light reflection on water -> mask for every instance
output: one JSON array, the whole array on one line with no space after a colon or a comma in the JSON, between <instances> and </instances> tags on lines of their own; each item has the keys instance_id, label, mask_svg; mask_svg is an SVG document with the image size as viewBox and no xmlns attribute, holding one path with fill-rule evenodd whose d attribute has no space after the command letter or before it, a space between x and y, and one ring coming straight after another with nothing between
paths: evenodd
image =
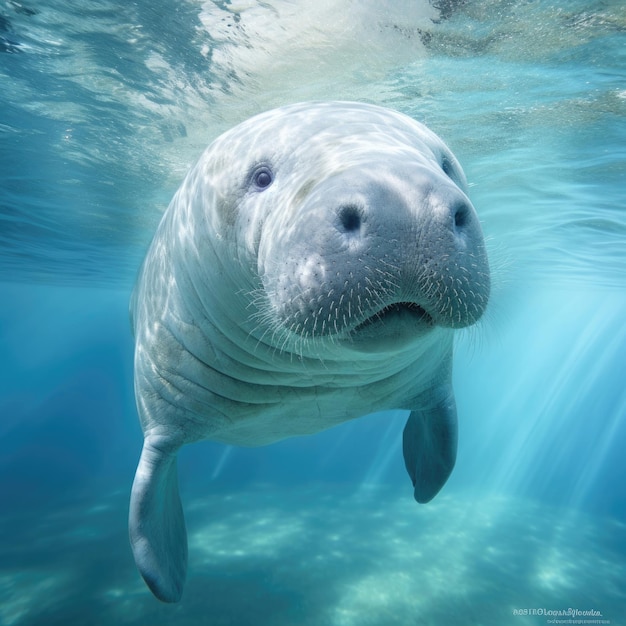
<instances>
[{"instance_id":1,"label":"light reflection on water","mask_svg":"<svg viewBox=\"0 0 626 626\"><path fill-rule=\"evenodd\" d=\"M313 5L275 0L271 3L158 5L139 3L121 7L110 1L84 13L59 0L48 6L22 10L14 2L7 5L3 37L17 43L16 51L0 55L0 70L6 89L2 92L0 171L3 193L0 270L4 279L129 285L160 215L187 170L210 140L232 125L260 111L296 100L339 98L365 100L398 108L431 126L459 156L473 187L474 199L488 234L510 251L518 264L532 256L533 271L623 286L626 226L622 209L626 156L625 98L622 74L624 13L620 3L501 3L490 0L468 3L445 3L444 18L432 23L433 10L426 2L367 3L341 8L332 0Z\"/></svg>"}]
</instances>

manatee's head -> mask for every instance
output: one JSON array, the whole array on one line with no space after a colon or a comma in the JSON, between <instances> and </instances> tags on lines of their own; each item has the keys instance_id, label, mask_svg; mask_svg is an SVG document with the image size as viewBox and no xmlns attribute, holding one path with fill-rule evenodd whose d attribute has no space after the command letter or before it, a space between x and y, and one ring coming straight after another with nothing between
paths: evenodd
<instances>
[{"instance_id":1,"label":"manatee's head","mask_svg":"<svg viewBox=\"0 0 626 626\"><path fill-rule=\"evenodd\" d=\"M490 273L480 223L467 194L464 174L452 153L434 133L406 116L377 106L349 103L299 104L256 116L219 138L206 155L204 171L214 195L211 225L216 237L230 241L229 260L253 277L248 283L246 321L249 333L258 340L286 350L309 345L345 345L364 351L395 350L439 327L458 329L474 324L486 310L490 289Z\"/></svg>"}]
</instances>

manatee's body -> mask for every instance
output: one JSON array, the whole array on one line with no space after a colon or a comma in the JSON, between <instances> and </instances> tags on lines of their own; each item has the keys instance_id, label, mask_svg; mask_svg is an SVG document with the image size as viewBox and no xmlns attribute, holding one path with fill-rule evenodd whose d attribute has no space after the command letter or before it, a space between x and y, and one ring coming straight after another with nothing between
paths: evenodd
<instances>
[{"instance_id":1,"label":"manatee's body","mask_svg":"<svg viewBox=\"0 0 626 626\"><path fill-rule=\"evenodd\" d=\"M254 117L216 139L189 173L163 218L142 268L131 306L136 340L135 381L138 408L145 441L131 496L130 537L137 565L152 591L163 601L178 601L184 582L187 556L186 531L177 487L176 454L181 445L203 439L248 446L264 445L290 436L313 433L367 413L394 408L411 410L404 434L404 458L419 502L427 502L438 492L453 468L456 451L456 412L451 380L453 330L474 323L484 311L489 295L489 271L479 222L467 196L464 176L452 153L431 131L404 115L375 106L351 103L298 104Z\"/></svg>"}]
</instances>

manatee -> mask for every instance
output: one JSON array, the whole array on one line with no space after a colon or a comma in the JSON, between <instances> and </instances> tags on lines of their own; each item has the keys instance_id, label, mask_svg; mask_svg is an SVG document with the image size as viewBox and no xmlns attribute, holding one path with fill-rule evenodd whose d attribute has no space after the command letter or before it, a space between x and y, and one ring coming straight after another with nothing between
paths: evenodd
<instances>
[{"instance_id":1,"label":"manatee","mask_svg":"<svg viewBox=\"0 0 626 626\"><path fill-rule=\"evenodd\" d=\"M261 446L292 436L311 434L365 414L397 408L411 411L402 437L404 459L417 502L428 503L444 485L454 466L457 446L457 416L451 378L454 331L479 321L489 301L490 272L480 223L468 196L465 175L453 154L432 131L405 115L376 105L344 102L294 104L257 115L216 138L191 169L164 214L143 263L130 304L135 341L135 392L144 441L130 499L129 530L135 561L150 590L162 601L175 602L182 596L187 564L186 529L178 487L176 454L182 445L206 439L238 446Z\"/></svg>"}]
</instances>

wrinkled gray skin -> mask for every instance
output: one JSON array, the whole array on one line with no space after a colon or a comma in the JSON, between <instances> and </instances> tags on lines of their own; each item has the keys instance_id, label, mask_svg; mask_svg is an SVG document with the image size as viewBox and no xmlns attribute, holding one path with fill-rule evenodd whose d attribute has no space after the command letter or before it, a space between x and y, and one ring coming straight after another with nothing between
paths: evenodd
<instances>
[{"instance_id":1,"label":"wrinkled gray skin","mask_svg":"<svg viewBox=\"0 0 626 626\"><path fill-rule=\"evenodd\" d=\"M174 602L181 598L187 563L186 530L177 486L176 454L181 445L203 439L244 446L264 445L290 436L314 433L365 414L388 409L411 410L403 438L404 457L417 502L429 502L446 482L455 462L457 433L455 404L451 381L453 331L477 322L487 305L490 287L489 270L480 225L466 193L464 174L450 150L428 128L397 112L365 104L333 102L292 105L254 117L216 139L191 170L166 211L146 257L133 297L132 314L136 341L135 380L137 403L145 440L132 491L130 510L130 538L137 566L152 591L160 600Z\"/></svg>"}]
</instances>

